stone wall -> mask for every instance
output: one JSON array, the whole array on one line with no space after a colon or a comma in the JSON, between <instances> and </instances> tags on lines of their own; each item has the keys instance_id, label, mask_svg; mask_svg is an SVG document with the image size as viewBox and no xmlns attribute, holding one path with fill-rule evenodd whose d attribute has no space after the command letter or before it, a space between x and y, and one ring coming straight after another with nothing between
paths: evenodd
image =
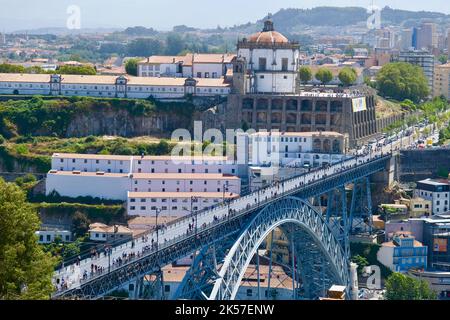
<instances>
[{"instance_id":1,"label":"stone wall","mask_svg":"<svg viewBox=\"0 0 450 320\"><path fill-rule=\"evenodd\" d=\"M428 149L426 150L411 150L401 151L398 162L399 176L401 182L414 182L429 178L437 178L440 171L445 171L450 172L450 149Z\"/></svg>"}]
</instances>

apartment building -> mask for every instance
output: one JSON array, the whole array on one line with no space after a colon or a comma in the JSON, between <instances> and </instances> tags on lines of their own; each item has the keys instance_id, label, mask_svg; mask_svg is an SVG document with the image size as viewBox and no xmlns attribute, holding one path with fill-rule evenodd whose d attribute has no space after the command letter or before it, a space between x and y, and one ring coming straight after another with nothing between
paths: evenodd
<instances>
[{"instance_id":1,"label":"apartment building","mask_svg":"<svg viewBox=\"0 0 450 320\"><path fill-rule=\"evenodd\" d=\"M448 180L439 180L427 179L418 182L414 193L415 197L420 197L426 200L430 200L432 205L432 214L437 215L447 213L450 211L450 184Z\"/></svg>"},{"instance_id":2,"label":"apartment building","mask_svg":"<svg viewBox=\"0 0 450 320\"><path fill-rule=\"evenodd\" d=\"M436 97L443 96L447 98L447 100L450 100L450 63L445 64L441 65L436 65L434 73L434 83L433 96Z\"/></svg>"},{"instance_id":3,"label":"apartment building","mask_svg":"<svg viewBox=\"0 0 450 320\"><path fill-rule=\"evenodd\" d=\"M428 80L429 89L433 92L434 82L434 72L435 68L434 67L435 63L434 56L427 51L415 50L411 50L407 51L401 51L398 57L398 61L402 62L406 62L421 67L424 73Z\"/></svg>"}]
</instances>

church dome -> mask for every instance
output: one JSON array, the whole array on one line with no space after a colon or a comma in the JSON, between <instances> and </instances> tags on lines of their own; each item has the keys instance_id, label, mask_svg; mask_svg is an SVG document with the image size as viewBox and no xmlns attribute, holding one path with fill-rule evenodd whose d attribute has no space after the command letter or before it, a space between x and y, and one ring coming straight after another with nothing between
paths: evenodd
<instances>
[{"instance_id":1,"label":"church dome","mask_svg":"<svg viewBox=\"0 0 450 320\"><path fill-rule=\"evenodd\" d=\"M270 44L289 43L289 41L285 36L278 32L274 30L274 26L272 21L269 19L265 21L264 28L262 32L259 32L252 35L248 38L248 41L253 43Z\"/></svg>"}]
</instances>

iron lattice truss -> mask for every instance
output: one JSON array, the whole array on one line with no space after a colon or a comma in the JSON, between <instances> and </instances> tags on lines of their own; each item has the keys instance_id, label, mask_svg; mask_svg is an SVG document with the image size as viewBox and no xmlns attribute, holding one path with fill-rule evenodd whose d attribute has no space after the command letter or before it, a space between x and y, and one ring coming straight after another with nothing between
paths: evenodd
<instances>
[{"instance_id":1,"label":"iron lattice truss","mask_svg":"<svg viewBox=\"0 0 450 320\"><path fill-rule=\"evenodd\" d=\"M250 223L230 250L219 273L219 278L216 282L209 298L213 300L234 300L245 272L260 245L273 230L281 225L291 224L296 227L293 232L303 234L302 242L293 240L298 248L308 248L316 250L316 245L330 263L334 283L348 286L349 272L348 261L339 242L333 235L332 231L322 215L300 198L288 197L264 208ZM301 252L307 256L309 252ZM301 254L298 250L296 255Z\"/></svg>"},{"instance_id":2,"label":"iron lattice truss","mask_svg":"<svg viewBox=\"0 0 450 320\"><path fill-rule=\"evenodd\" d=\"M284 184L295 183L292 190L286 191L267 199L263 199L255 206L231 216L226 220L222 220L199 230L197 234L187 234L171 240L157 251L151 251L143 256L105 274L89 279L78 287L54 294L53 299L98 299L129 283L134 283L146 275L159 273L162 267L184 257L188 256L214 244L226 244L222 240L241 234L249 226L249 222L268 212L267 207L277 206L280 208L288 203L295 203L300 206L296 209L306 208L303 202L297 200L311 198L328 193L349 183L353 183L380 171L384 171L391 156L385 156L357 166L347 168L341 172L319 180L301 183L298 179L282 182L280 187L284 188ZM347 263L347 259L342 260L341 253L341 247L334 247L335 238L329 228L320 223L321 214L313 214L313 210L306 214L302 215L292 207L289 214L297 213L297 218L291 222L297 224L304 217L319 219L314 222L310 220L304 222L303 226L310 226L309 233L319 234L322 241L324 252L329 255L328 261L333 261L335 274L342 283L348 283L348 274L343 271L343 266ZM235 288L230 291L231 286L227 284L227 289L222 291L224 298L233 296ZM271 215L269 220L276 224L277 219L276 215ZM236 283L237 276L233 276L228 283ZM286 210L279 210L279 215L287 215ZM221 252L226 252L230 245L226 248L220 247ZM194 281L190 281L191 289L194 285ZM219 278L216 283L222 283ZM208 277L197 276L204 279ZM324 237L328 237L326 242ZM210 296L215 298L215 294Z\"/></svg>"}]
</instances>

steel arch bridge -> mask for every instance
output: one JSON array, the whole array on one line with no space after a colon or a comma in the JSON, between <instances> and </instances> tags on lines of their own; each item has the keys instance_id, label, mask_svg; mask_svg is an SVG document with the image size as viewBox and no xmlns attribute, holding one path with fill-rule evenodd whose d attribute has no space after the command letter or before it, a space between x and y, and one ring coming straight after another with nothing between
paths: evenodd
<instances>
[{"instance_id":1,"label":"steel arch bridge","mask_svg":"<svg viewBox=\"0 0 450 320\"><path fill-rule=\"evenodd\" d=\"M289 238L293 254L297 258L297 267L293 259L292 273L293 279L301 278L306 297L314 298L324 291L329 283L349 286L348 269L350 221L361 217L361 212L357 210L370 209L370 204L352 204L348 214L345 186L350 184L357 185L362 182L368 186L368 177L375 173L385 171L391 159L389 155L345 166L334 166L342 169L318 179L306 180L303 176L290 179L275 187L278 192L271 194L270 189L260 194L255 193L242 197L239 201L249 205L237 207L231 215L228 207L216 208L203 214L211 218L213 214L218 214L225 210L226 214L222 214L219 220L205 224L197 232L176 236L156 249L107 272L82 281L76 286L54 294L53 298L60 299L75 298L98 299L127 284L134 283L137 290L136 297L142 296L145 275L161 274L161 268L179 259L194 254L195 258L175 297L191 299L234 299L242 276L241 271L246 267L262 239L276 227L280 227ZM320 207L321 195L326 195L330 202L338 204L328 206L327 211L323 213ZM179 220L174 228L191 220L194 215ZM357 190L370 192L370 188L361 188ZM297 289L293 289L295 299ZM354 188L353 196L358 194ZM65 272L69 272L67 266Z\"/></svg>"},{"instance_id":2,"label":"steel arch bridge","mask_svg":"<svg viewBox=\"0 0 450 320\"><path fill-rule=\"evenodd\" d=\"M349 270L348 261L344 251L323 216L308 203L301 199L293 197L287 197L263 209L250 223L243 231L238 239L229 252L219 272L219 278L216 282L208 299L229 300L234 300L245 272L260 245L275 228L283 226L291 231L291 246L298 249L293 251L295 255L307 254L305 250L318 248L328 262L327 279L336 284L347 286L349 282ZM315 291L309 297L319 297L319 292ZM295 274L295 266L292 272Z\"/></svg>"}]
</instances>

